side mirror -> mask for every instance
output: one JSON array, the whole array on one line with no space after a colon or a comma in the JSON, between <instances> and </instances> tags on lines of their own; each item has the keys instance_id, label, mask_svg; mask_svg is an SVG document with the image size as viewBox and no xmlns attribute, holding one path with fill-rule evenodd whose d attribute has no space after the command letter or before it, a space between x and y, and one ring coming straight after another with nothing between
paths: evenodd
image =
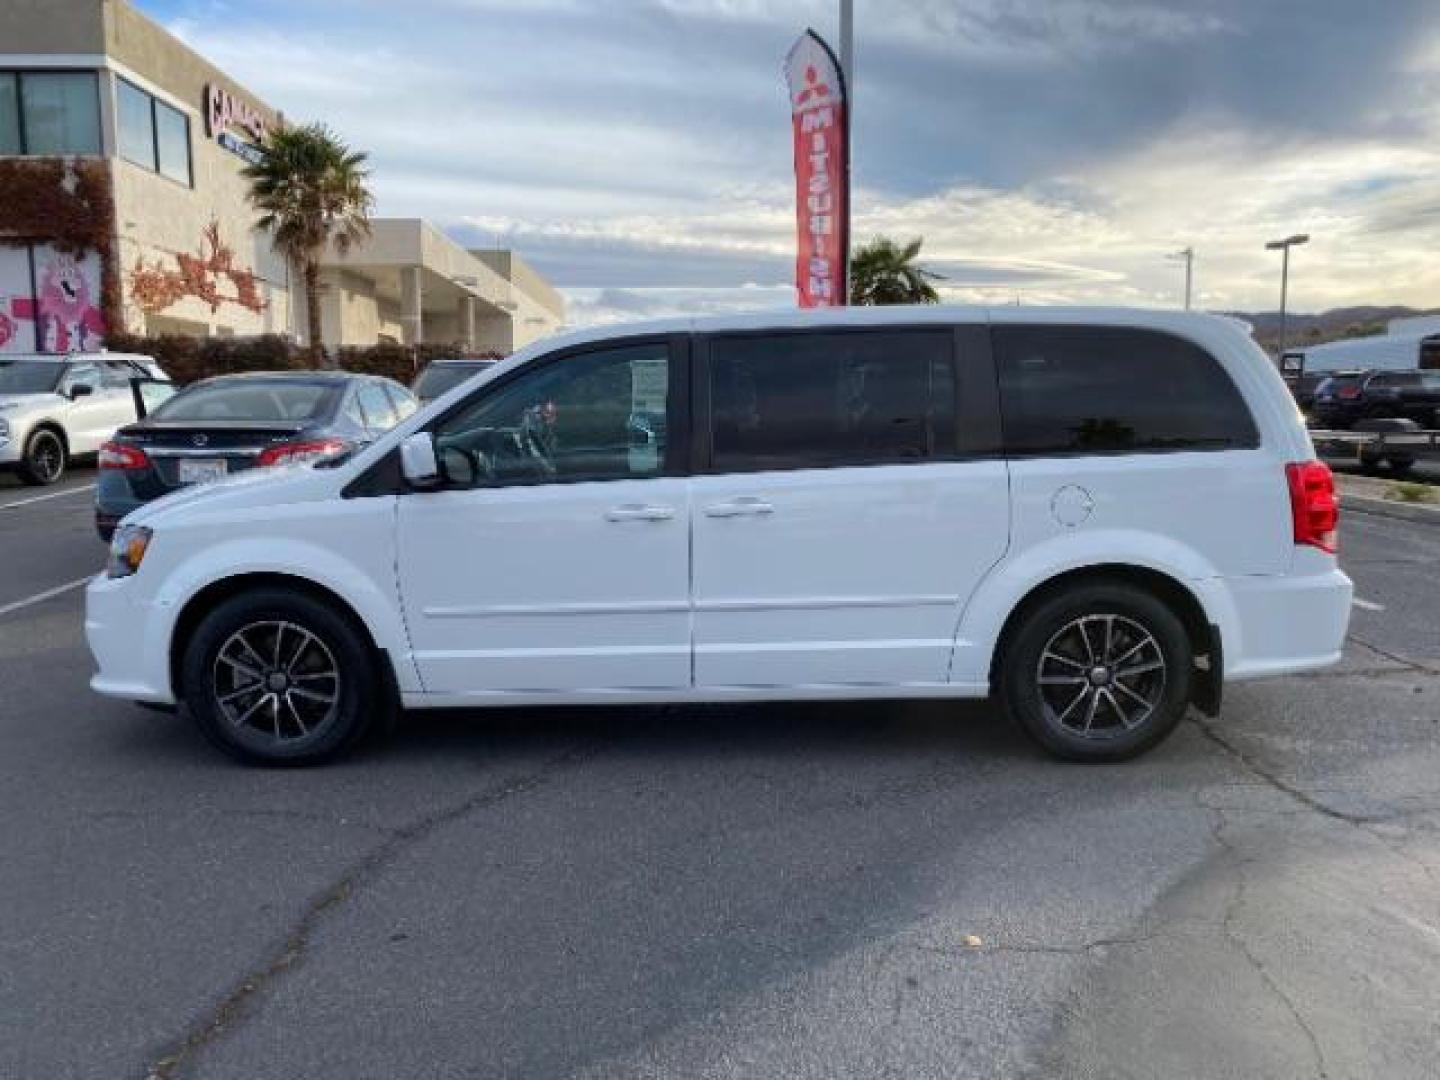
<instances>
[{"instance_id":1,"label":"side mirror","mask_svg":"<svg viewBox=\"0 0 1440 1080\"><path fill-rule=\"evenodd\" d=\"M431 489L440 485L443 479L437 457L433 435L428 432L418 432L407 437L400 445L401 472L408 484L419 489Z\"/></svg>"},{"instance_id":2,"label":"side mirror","mask_svg":"<svg viewBox=\"0 0 1440 1080\"><path fill-rule=\"evenodd\" d=\"M69 395L72 401L82 397L92 395L95 391L95 387L89 384L81 383L71 387Z\"/></svg>"}]
</instances>

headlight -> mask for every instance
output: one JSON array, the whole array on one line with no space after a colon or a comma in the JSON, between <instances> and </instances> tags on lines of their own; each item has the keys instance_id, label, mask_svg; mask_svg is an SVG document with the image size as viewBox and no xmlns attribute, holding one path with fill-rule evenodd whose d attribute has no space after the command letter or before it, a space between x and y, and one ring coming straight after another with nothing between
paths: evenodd
<instances>
[{"instance_id":1,"label":"headlight","mask_svg":"<svg viewBox=\"0 0 1440 1080\"><path fill-rule=\"evenodd\" d=\"M107 575L111 578L121 578L133 575L140 567L152 538L152 530L139 526L130 525L118 527L112 539L107 567Z\"/></svg>"},{"instance_id":2,"label":"headlight","mask_svg":"<svg viewBox=\"0 0 1440 1080\"><path fill-rule=\"evenodd\" d=\"M8 442L10 435L10 428L8 422L0 417L0 445Z\"/></svg>"}]
</instances>

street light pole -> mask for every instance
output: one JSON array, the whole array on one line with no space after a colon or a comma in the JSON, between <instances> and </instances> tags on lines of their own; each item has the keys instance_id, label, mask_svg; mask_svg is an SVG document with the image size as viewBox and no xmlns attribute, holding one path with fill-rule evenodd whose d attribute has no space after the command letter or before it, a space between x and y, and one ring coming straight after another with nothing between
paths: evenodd
<instances>
[{"instance_id":1,"label":"street light pole","mask_svg":"<svg viewBox=\"0 0 1440 1080\"><path fill-rule=\"evenodd\" d=\"M1280 302L1280 327L1277 359L1283 366L1287 334L1288 261L1291 247L1306 244L1310 238L1308 234L1294 234L1284 239L1266 242L1266 250L1282 250L1282 276Z\"/></svg>"},{"instance_id":2,"label":"street light pole","mask_svg":"<svg viewBox=\"0 0 1440 1080\"><path fill-rule=\"evenodd\" d=\"M1191 309L1192 287L1192 280L1194 253L1193 245L1186 248L1167 257L1173 260L1183 261L1185 265L1184 294L1184 307L1187 311Z\"/></svg>"}]
</instances>

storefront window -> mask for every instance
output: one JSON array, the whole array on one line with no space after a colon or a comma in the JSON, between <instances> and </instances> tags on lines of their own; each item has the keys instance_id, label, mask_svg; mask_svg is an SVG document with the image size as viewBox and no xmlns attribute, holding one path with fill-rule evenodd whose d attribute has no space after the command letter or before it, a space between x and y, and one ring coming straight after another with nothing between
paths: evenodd
<instances>
[{"instance_id":1,"label":"storefront window","mask_svg":"<svg viewBox=\"0 0 1440 1080\"><path fill-rule=\"evenodd\" d=\"M118 126L119 153L124 159L153 171L157 169L155 131L155 118L153 112L151 96L125 80L117 80Z\"/></svg>"},{"instance_id":2,"label":"storefront window","mask_svg":"<svg viewBox=\"0 0 1440 1080\"><path fill-rule=\"evenodd\" d=\"M19 102L16 76L12 73L0 72L0 155L12 155L21 153L21 145L19 125Z\"/></svg>"},{"instance_id":3,"label":"storefront window","mask_svg":"<svg viewBox=\"0 0 1440 1080\"><path fill-rule=\"evenodd\" d=\"M157 99L145 91L123 79L117 79L120 153L126 160L188 186L192 183L188 117L183 112Z\"/></svg>"},{"instance_id":4,"label":"storefront window","mask_svg":"<svg viewBox=\"0 0 1440 1080\"><path fill-rule=\"evenodd\" d=\"M192 183L190 154L189 121L185 114L161 102L155 101L155 127L158 152L159 170L162 175L188 186Z\"/></svg>"},{"instance_id":5,"label":"storefront window","mask_svg":"<svg viewBox=\"0 0 1440 1080\"><path fill-rule=\"evenodd\" d=\"M19 79L22 112L23 152L32 155L67 154L98 154L100 150L100 125L97 75L93 72L25 72Z\"/></svg>"}]
</instances>

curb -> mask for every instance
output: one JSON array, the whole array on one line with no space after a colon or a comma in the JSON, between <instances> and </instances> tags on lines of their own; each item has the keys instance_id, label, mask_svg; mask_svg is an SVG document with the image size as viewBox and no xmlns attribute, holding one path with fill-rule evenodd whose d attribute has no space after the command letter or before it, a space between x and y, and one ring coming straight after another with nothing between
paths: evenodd
<instances>
[{"instance_id":1,"label":"curb","mask_svg":"<svg viewBox=\"0 0 1440 1080\"><path fill-rule=\"evenodd\" d=\"M1408 504L1392 500L1363 496L1342 491L1340 502L1342 510L1440 527L1440 506L1430 506L1422 504Z\"/></svg>"}]
</instances>

